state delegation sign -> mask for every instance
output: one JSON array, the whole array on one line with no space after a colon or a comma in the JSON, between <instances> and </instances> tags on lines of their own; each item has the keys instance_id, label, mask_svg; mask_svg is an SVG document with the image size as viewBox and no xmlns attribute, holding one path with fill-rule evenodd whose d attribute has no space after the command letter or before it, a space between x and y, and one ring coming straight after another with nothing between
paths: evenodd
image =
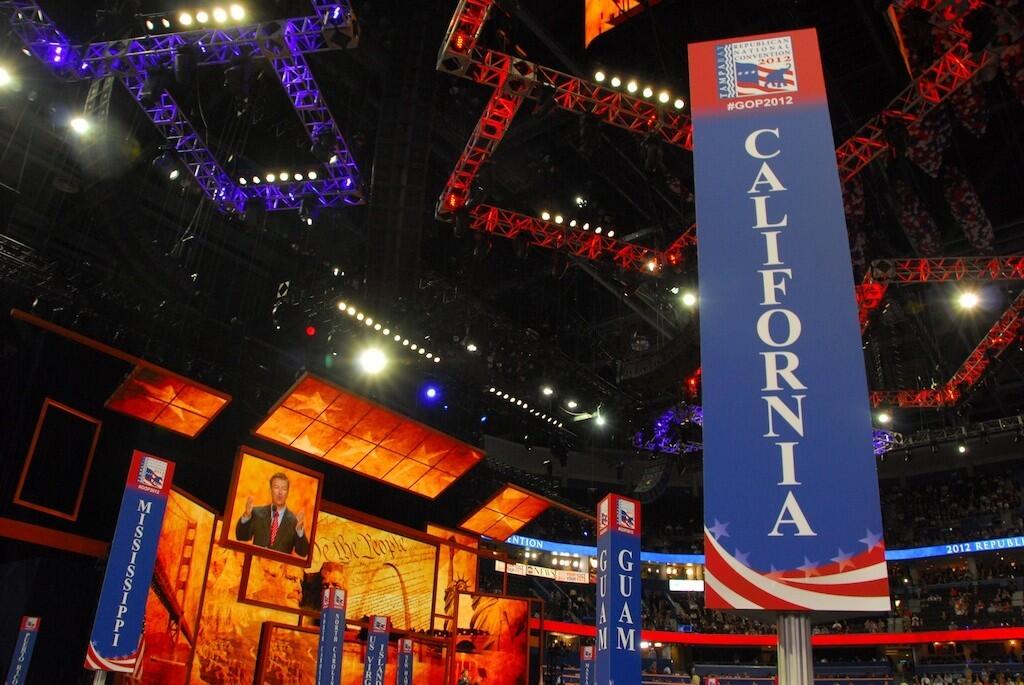
<instances>
[{"instance_id":1,"label":"state delegation sign","mask_svg":"<svg viewBox=\"0 0 1024 685\"><path fill-rule=\"evenodd\" d=\"M703 376L706 604L709 608L886 611L890 606L867 390L845 219L816 35L811 29L690 45L689 58L693 122L701 310L701 349Z\"/></svg>"}]
</instances>

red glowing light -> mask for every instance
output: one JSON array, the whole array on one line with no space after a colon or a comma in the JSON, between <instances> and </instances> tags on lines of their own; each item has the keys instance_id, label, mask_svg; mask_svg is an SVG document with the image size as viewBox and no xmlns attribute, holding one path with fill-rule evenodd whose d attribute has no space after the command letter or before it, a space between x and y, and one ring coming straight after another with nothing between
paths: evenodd
<instances>
[{"instance_id":1,"label":"red glowing light","mask_svg":"<svg viewBox=\"0 0 1024 685\"><path fill-rule=\"evenodd\" d=\"M464 50L466 42L466 38L464 34L458 32L455 36L453 43L455 49L460 51Z\"/></svg>"},{"instance_id":2,"label":"red glowing light","mask_svg":"<svg viewBox=\"0 0 1024 685\"><path fill-rule=\"evenodd\" d=\"M447 199L447 202L450 208L457 208L460 204L459 200L459 196L455 193L450 193Z\"/></svg>"},{"instance_id":3,"label":"red glowing light","mask_svg":"<svg viewBox=\"0 0 1024 685\"><path fill-rule=\"evenodd\" d=\"M317 329L312 325L308 325L305 330L305 332L308 337L312 337L316 335Z\"/></svg>"}]
</instances>

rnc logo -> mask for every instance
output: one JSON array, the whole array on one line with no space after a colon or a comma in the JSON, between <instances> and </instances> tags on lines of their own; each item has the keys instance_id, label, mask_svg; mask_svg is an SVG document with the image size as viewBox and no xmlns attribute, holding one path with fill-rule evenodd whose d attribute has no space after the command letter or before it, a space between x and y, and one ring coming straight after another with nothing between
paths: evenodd
<instances>
[{"instance_id":1,"label":"rnc logo","mask_svg":"<svg viewBox=\"0 0 1024 685\"><path fill-rule=\"evenodd\" d=\"M40 619L37 617L24 617L23 620L21 629L25 631L37 631Z\"/></svg>"},{"instance_id":2,"label":"rnc logo","mask_svg":"<svg viewBox=\"0 0 1024 685\"><path fill-rule=\"evenodd\" d=\"M400 646L400 651L404 653L411 653L413 650L413 641L410 639L402 639Z\"/></svg>"},{"instance_id":3,"label":"rnc logo","mask_svg":"<svg viewBox=\"0 0 1024 685\"><path fill-rule=\"evenodd\" d=\"M609 524L608 498L599 502L598 515L598 523L599 533L607 529Z\"/></svg>"},{"instance_id":4,"label":"rnc logo","mask_svg":"<svg viewBox=\"0 0 1024 685\"><path fill-rule=\"evenodd\" d=\"M163 489L165 483L167 471L167 463L161 460L147 456L142 458L137 479L139 485L157 489Z\"/></svg>"},{"instance_id":5,"label":"rnc logo","mask_svg":"<svg viewBox=\"0 0 1024 685\"><path fill-rule=\"evenodd\" d=\"M618 528L627 532L635 532L636 528L636 506L634 502L620 499L617 502L617 513L616 522Z\"/></svg>"},{"instance_id":6,"label":"rnc logo","mask_svg":"<svg viewBox=\"0 0 1024 685\"><path fill-rule=\"evenodd\" d=\"M791 36L779 37L720 45L716 46L716 67L719 99L724 99L797 92L797 86L794 57Z\"/></svg>"},{"instance_id":7,"label":"rnc logo","mask_svg":"<svg viewBox=\"0 0 1024 685\"><path fill-rule=\"evenodd\" d=\"M388 632L388 618L381 616L374 616L373 619L372 630L378 632Z\"/></svg>"},{"instance_id":8,"label":"rnc logo","mask_svg":"<svg viewBox=\"0 0 1024 685\"><path fill-rule=\"evenodd\" d=\"M594 656L593 652L594 648L593 646L584 646L582 656L583 660L593 660Z\"/></svg>"}]
</instances>

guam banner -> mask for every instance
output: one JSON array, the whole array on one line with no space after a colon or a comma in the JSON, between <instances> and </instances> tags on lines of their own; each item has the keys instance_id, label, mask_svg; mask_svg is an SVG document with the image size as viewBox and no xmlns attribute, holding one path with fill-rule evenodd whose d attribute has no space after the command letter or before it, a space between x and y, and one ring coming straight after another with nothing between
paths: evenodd
<instances>
[{"instance_id":1,"label":"guam banner","mask_svg":"<svg viewBox=\"0 0 1024 685\"><path fill-rule=\"evenodd\" d=\"M341 685L342 653L345 628L346 590L333 586L323 587L322 594L319 641L318 645L316 685Z\"/></svg>"},{"instance_id":2,"label":"guam banner","mask_svg":"<svg viewBox=\"0 0 1024 685\"><path fill-rule=\"evenodd\" d=\"M701 311L700 322L703 400L706 607L782 610L888 611L890 606L865 371L842 198L816 34L810 29L689 45L689 62L693 120Z\"/></svg>"},{"instance_id":3,"label":"guam banner","mask_svg":"<svg viewBox=\"0 0 1024 685\"><path fill-rule=\"evenodd\" d=\"M640 502L611 494L599 502L597 510L598 518L597 550L598 556L597 578L595 683L639 683L641 668L640 638L641 606L640 565L641 510Z\"/></svg>"},{"instance_id":4,"label":"guam banner","mask_svg":"<svg viewBox=\"0 0 1024 685\"><path fill-rule=\"evenodd\" d=\"M398 644L397 671L395 685L412 685L413 681L413 640L404 638L399 640Z\"/></svg>"},{"instance_id":5,"label":"guam banner","mask_svg":"<svg viewBox=\"0 0 1024 685\"><path fill-rule=\"evenodd\" d=\"M390 619L385 616L372 616L370 622L370 628L367 639L364 667L363 685L385 685L385 679L387 660L387 650L390 632Z\"/></svg>"},{"instance_id":6,"label":"guam banner","mask_svg":"<svg viewBox=\"0 0 1024 685\"><path fill-rule=\"evenodd\" d=\"M24 616L21 620L21 624L14 651L4 685L23 685L26 681L34 647L41 621L39 617Z\"/></svg>"},{"instance_id":7,"label":"guam banner","mask_svg":"<svg viewBox=\"0 0 1024 685\"><path fill-rule=\"evenodd\" d=\"M84 666L89 669L131 673L135 671L143 628L147 600L168 496L171 489L174 463L135 451L132 460L108 559L99 601Z\"/></svg>"},{"instance_id":8,"label":"guam banner","mask_svg":"<svg viewBox=\"0 0 1024 685\"><path fill-rule=\"evenodd\" d=\"M594 674L594 646L582 646L580 652L580 656L579 685L596 685Z\"/></svg>"}]
</instances>

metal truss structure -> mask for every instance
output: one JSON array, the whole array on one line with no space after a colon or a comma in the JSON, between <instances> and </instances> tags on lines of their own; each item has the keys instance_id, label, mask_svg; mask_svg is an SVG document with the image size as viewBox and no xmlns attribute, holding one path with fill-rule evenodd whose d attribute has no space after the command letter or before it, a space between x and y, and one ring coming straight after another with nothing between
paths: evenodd
<instances>
[{"instance_id":1,"label":"metal truss structure","mask_svg":"<svg viewBox=\"0 0 1024 685\"><path fill-rule=\"evenodd\" d=\"M358 26L348 0L313 0L315 15L227 28L202 29L74 46L33 0L3 0L0 9L27 50L65 81L114 77L120 80L188 169L206 196L225 212L242 213L248 201L262 201L267 210L298 209L305 199L324 207L363 202L358 167L324 100L305 57L307 53L355 47L358 42ZM230 177L164 85L151 94L143 95L147 80L172 72L176 59L188 60L197 66L230 64L251 59L269 60L313 145L324 153L322 178L300 182L288 182L240 184Z\"/></svg>"},{"instance_id":2,"label":"metal truss structure","mask_svg":"<svg viewBox=\"0 0 1024 685\"><path fill-rule=\"evenodd\" d=\"M492 96L458 161L436 206L437 218L450 221L463 208L471 209L470 187L480 168L493 154L525 98L550 99L557 106L645 136L657 136L666 143L686 149L692 149L692 124L688 115L670 105L651 102L526 60L477 45L493 0L460 0L439 53L437 69L494 88ZM848 182L889 147L884 136L886 124L895 119L911 123L925 116L978 73L988 58L987 54L971 56L965 39L960 41L913 81L882 112L836 150L842 183ZM650 259L621 258L617 264L651 275L660 275L663 265L680 265L685 248L696 244L695 227L691 226L665 250L637 246L625 249L628 254L652 255L659 268L649 270ZM567 233L561 225L535 220L531 225L530 237L537 246L564 250L585 258L588 254L579 251L580 240L559 239ZM478 230L494 224L480 220L485 211L472 210L472 226ZM590 259L600 260L618 253L596 249ZM508 228L497 233L504 237L517 237L523 230ZM928 11L945 11L938 3L932 3ZM858 294L870 302L871 289Z\"/></svg>"},{"instance_id":3,"label":"metal truss structure","mask_svg":"<svg viewBox=\"0 0 1024 685\"><path fill-rule=\"evenodd\" d=\"M917 431L911 434L891 433L889 443L885 451L894 451L898 449L909 450L926 446L936 448L941 444L956 442L966 445L968 440L980 440L984 442L997 435L1015 432L1015 441L1024 438L1024 415L1015 415L963 426L941 428Z\"/></svg>"}]
</instances>

